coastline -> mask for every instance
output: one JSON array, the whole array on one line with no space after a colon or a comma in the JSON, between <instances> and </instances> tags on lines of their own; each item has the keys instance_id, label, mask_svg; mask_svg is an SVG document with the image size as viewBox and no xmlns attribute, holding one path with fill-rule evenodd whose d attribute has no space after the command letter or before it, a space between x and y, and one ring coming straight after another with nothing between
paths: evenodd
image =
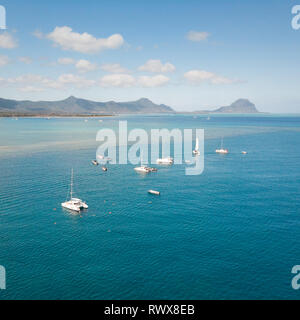
<instances>
[{"instance_id":1,"label":"coastline","mask_svg":"<svg viewBox=\"0 0 300 320\"><path fill-rule=\"evenodd\" d=\"M59 118L94 118L111 117L118 116L116 115L105 115L103 114L99 115L95 115L73 114L51 114L47 115L31 114L5 114L0 113L0 118L36 118L40 119Z\"/></svg>"}]
</instances>

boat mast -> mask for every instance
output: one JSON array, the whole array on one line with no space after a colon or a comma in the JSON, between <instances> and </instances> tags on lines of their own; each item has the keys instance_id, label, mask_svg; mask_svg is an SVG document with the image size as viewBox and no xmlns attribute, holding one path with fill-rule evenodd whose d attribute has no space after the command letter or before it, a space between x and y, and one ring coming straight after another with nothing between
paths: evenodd
<instances>
[{"instance_id":1,"label":"boat mast","mask_svg":"<svg viewBox=\"0 0 300 320\"><path fill-rule=\"evenodd\" d=\"M199 139L197 136L196 141L196 146L195 151L199 151Z\"/></svg>"},{"instance_id":2,"label":"boat mast","mask_svg":"<svg viewBox=\"0 0 300 320\"><path fill-rule=\"evenodd\" d=\"M71 178L71 190L70 194L71 196L71 201L73 197L73 169L72 167Z\"/></svg>"}]
</instances>

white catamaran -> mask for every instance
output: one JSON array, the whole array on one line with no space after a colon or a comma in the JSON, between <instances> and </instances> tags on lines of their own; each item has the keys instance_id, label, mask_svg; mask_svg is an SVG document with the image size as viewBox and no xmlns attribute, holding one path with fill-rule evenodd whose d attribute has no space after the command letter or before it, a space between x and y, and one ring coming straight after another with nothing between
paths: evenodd
<instances>
[{"instance_id":1,"label":"white catamaran","mask_svg":"<svg viewBox=\"0 0 300 320\"><path fill-rule=\"evenodd\" d=\"M216 150L216 153L223 154L228 154L229 152L229 150L228 149L224 149L223 146L223 139L222 137L221 148Z\"/></svg>"},{"instance_id":2,"label":"white catamaran","mask_svg":"<svg viewBox=\"0 0 300 320\"><path fill-rule=\"evenodd\" d=\"M73 168L72 171L71 176L70 195L70 200L61 204L63 208L79 213L80 211L84 209L88 209L88 205L80 199L74 198L73 197Z\"/></svg>"},{"instance_id":3,"label":"white catamaran","mask_svg":"<svg viewBox=\"0 0 300 320\"><path fill-rule=\"evenodd\" d=\"M143 165L143 154L141 154L141 166L139 167L134 168L135 171L141 173L148 173L146 174L155 172L159 171L155 168L152 168L145 165Z\"/></svg>"}]
</instances>

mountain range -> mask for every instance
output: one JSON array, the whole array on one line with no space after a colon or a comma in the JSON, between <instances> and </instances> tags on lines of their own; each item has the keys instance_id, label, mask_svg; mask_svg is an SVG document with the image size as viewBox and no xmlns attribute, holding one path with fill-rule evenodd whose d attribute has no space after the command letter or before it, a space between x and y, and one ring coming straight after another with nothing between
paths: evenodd
<instances>
[{"instance_id":1,"label":"mountain range","mask_svg":"<svg viewBox=\"0 0 300 320\"><path fill-rule=\"evenodd\" d=\"M47 115L109 115L118 114L161 113L176 113L173 109L165 105L158 105L149 100L144 98L137 101L129 102L116 102L112 101L108 102L97 102L89 100L81 99L72 96L62 101L40 101L36 102L30 101L22 101L2 99L0 97L0 113L16 114Z\"/></svg>"},{"instance_id":2,"label":"mountain range","mask_svg":"<svg viewBox=\"0 0 300 320\"><path fill-rule=\"evenodd\" d=\"M154 103L148 99L144 98L136 101L128 102L116 102L112 101L108 102L97 102L84 99L80 99L72 96L64 100L58 101L23 101L3 99L0 98L0 115L34 115L46 116L53 115L69 116L76 115L80 115L84 116L91 115L95 116L100 115L129 114L140 114L167 113L171 114L176 113L172 108L163 104L159 105ZM229 106L222 107L212 111L196 111L192 113L258 113L258 111L253 103L246 99L239 99Z\"/></svg>"}]
</instances>

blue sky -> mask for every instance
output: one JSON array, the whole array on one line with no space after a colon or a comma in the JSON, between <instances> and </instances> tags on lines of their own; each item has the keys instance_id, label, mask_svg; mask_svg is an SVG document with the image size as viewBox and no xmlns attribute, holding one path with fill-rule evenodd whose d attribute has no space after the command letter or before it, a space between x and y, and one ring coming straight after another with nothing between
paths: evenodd
<instances>
[{"instance_id":1,"label":"blue sky","mask_svg":"<svg viewBox=\"0 0 300 320\"><path fill-rule=\"evenodd\" d=\"M49 1L19 0L0 0L0 5L5 6L7 13L7 31L0 30L0 97L17 99L46 100L64 99L70 95L100 101L127 101L146 97L157 103L163 103L182 111L209 109L229 104L239 98L247 98L254 102L260 110L271 112L300 112L299 68L300 56L300 30L292 30L292 7L300 2L283 0L263 1L220 1L166 0L162 1L74 0Z\"/></svg>"}]
</instances>

